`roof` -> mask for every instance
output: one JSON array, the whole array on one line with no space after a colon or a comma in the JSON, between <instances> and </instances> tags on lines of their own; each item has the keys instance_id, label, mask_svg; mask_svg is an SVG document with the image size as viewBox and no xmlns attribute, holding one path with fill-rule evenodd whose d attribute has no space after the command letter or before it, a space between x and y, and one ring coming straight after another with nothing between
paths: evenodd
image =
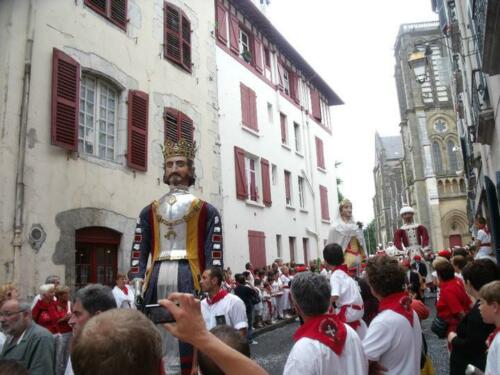
<instances>
[{"instance_id":1,"label":"roof","mask_svg":"<svg viewBox=\"0 0 500 375\"><path fill-rule=\"evenodd\" d=\"M340 98L333 90L306 61L300 54L285 38L275 27L270 21L257 7L251 0L233 0L231 3L239 10L273 43L278 47L279 51L285 55L304 75L305 79L321 92L330 106L344 104Z\"/></svg>"}]
</instances>

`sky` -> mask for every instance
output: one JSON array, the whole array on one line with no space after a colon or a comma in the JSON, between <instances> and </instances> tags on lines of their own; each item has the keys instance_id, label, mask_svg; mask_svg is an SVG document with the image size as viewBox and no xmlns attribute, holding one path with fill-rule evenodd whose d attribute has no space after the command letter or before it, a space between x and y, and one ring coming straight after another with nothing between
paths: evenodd
<instances>
[{"instance_id":1,"label":"sky","mask_svg":"<svg viewBox=\"0 0 500 375\"><path fill-rule=\"evenodd\" d=\"M381 136L398 135L400 118L394 76L394 45L400 24L437 20L437 15L431 10L431 0L386 0L382 1L366 0L271 0L267 15L276 27L340 97L345 105L331 107L335 159L343 163L337 168L337 175L343 182L340 188L344 196L352 201L354 218L367 224L374 217L372 201L375 191L373 176L375 154L374 147L376 130Z\"/></svg>"}]
</instances>

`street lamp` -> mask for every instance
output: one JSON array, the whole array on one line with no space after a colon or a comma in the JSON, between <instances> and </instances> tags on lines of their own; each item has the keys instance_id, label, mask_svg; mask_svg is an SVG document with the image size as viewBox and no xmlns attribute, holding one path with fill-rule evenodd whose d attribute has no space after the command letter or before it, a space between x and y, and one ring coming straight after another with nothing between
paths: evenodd
<instances>
[{"instance_id":1,"label":"street lamp","mask_svg":"<svg viewBox=\"0 0 500 375\"><path fill-rule=\"evenodd\" d=\"M408 63L410 67L413 71L415 75L416 80L419 84L423 84L427 78L428 56L432 54L432 51L427 44L425 51L420 50L415 47L414 51L410 53L408 59Z\"/></svg>"}]
</instances>

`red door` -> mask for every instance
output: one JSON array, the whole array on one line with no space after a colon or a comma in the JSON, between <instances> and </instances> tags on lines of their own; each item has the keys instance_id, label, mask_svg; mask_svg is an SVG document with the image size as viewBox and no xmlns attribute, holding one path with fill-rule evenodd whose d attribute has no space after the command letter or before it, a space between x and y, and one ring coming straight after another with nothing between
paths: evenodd
<instances>
[{"instance_id":1,"label":"red door","mask_svg":"<svg viewBox=\"0 0 500 375\"><path fill-rule=\"evenodd\" d=\"M120 233L110 229L102 227L88 227L76 231L76 247L75 260L76 274L75 287L80 288L90 283L98 283L110 286L114 284L117 271L117 257L118 247L121 237Z\"/></svg>"},{"instance_id":2,"label":"red door","mask_svg":"<svg viewBox=\"0 0 500 375\"><path fill-rule=\"evenodd\" d=\"M295 237L289 237L289 244L290 258L290 262L295 262Z\"/></svg>"},{"instance_id":3,"label":"red door","mask_svg":"<svg viewBox=\"0 0 500 375\"><path fill-rule=\"evenodd\" d=\"M256 268L266 267L265 235L265 233L260 231L253 231L249 230L248 233L249 249L249 253L250 263Z\"/></svg>"},{"instance_id":4,"label":"red door","mask_svg":"<svg viewBox=\"0 0 500 375\"><path fill-rule=\"evenodd\" d=\"M461 235L457 234L453 235L451 235L449 236L449 240L450 248L454 248L452 247L457 246L461 247L462 245L462 239Z\"/></svg>"}]
</instances>

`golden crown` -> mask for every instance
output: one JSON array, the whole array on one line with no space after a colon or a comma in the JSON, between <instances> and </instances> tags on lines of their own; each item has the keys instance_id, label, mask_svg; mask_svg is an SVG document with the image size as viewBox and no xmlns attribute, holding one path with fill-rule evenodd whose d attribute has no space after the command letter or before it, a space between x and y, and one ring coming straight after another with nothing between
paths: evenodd
<instances>
[{"instance_id":1,"label":"golden crown","mask_svg":"<svg viewBox=\"0 0 500 375\"><path fill-rule=\"evenodd\" d=\"M163 154L165 159L172 157L181 156L185 157L189 160L194 160L196 152L196 142L191 142L181 138L176 142L169 140L166 142L163 148Z\"/></svg>"}]
</instances>

